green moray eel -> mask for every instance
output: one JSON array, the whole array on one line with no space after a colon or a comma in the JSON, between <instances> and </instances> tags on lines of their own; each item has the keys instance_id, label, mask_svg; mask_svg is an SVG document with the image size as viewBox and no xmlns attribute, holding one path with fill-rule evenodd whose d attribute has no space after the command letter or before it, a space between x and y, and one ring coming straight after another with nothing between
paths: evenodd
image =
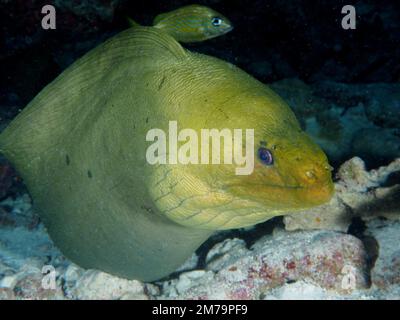
<instances>
[{"instance_id":1,"label":"green moray eel","mask_svg":"<svg viewBox=\"0 0 400 320\"><path fill-rule=\"evenodd\" d=\"M13 163L25 182L33 198L35 206L55 243L67 257L82 267L99 269L121 277L152 281L167 276L183 263L214 231L253 225L289 211L304 209L324 203L331 198L333 191L330 168L324 153L301 129L293 113L284 101L266 86L235 66L219 59L186 50L170 35L154 27L135 27L126 30L103 43L78 60L39 93L0 135L0 151ZM149 143L145 138L150 129L159 128L167 132L171 120L176 120L180 128L191 128L197 132L203 128L254 129L255 157L254 171L248 175L236 175L234 164L207 165L183 164L150 165L146 159ZM258 150L269 149L274 161L266 165Z\"/></svg>"},{"instance_id":2,"label":"green moray eel","mask_svg":"<svg viewBox=\"0 0 400 320\"><path fill-rule=\"evenodd\" d=\"M176 40L183 43L187 43L198 42L224 35L233 29L232 23L225 17L219 13L208 7L199 5L188 5L169 12L158 15L153 22L153 27L161 30L171 35ZM130 25L135 27L140 25L130 18L127 19Z\"/></svg>"}]
</instances>

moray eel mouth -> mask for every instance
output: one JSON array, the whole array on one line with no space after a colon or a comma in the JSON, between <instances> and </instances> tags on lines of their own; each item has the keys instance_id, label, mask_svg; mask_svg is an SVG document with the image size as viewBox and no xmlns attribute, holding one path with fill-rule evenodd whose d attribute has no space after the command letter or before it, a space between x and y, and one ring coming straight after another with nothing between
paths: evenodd
<instances>
[{"instance_id":1,"label":"moray eel mouth","mask_svg":"<svg viewBox=\"0 0 400 320\"><path fill-rule=\"evenodd\" d=\"M332 181L325 181L327 182L312 186L290 185L266 184L261 184L257 183L248 185L246 186L247 198L263 204L272 211L275 209L296 210L301 210L320 205L329 201L333 195L334 189ZM230 185L228 190L233 193L241 193L242 186Z\"/></svg>"},{"instance_id":2,"label":"moray eel mouth","mask_svg":"<svg viewBox=\"0 0 400 320\"><path fill-rule=\"evenodd\" d=\"M228 195L227 199L216 205L212 204L215 199L210 197L209 205L204 208L193 213L181 211L182 215L178 214L170 217L180 224L190 227L204 229L221 230L246 227L263 222L275 216L283 215L288 213L303 210L323 204L330 200L334 191L333 182L329 179L328 181L312 186L267 184L253 183L244 185L235 183L225 187L224 192Z\"/></svg>"}]
</instances>

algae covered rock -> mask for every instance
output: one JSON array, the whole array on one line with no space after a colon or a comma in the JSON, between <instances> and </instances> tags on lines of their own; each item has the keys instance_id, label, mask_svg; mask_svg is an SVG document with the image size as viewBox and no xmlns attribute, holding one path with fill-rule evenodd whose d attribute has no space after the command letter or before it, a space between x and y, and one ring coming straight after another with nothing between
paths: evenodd
<instances>
[{"instance_id":1,"label":"algae covered rock","mask_svg":"<svg viewBox=\"0 0 400 320\"><path fill-rule=\"evenodd\" d=\"M355 157L344 163L339 169L337 175L338 179L335 184L335 194L329 203L312 209L287 215L284 218L285 228L288 230L298 230L327 229L346 232L354 217L359 217L365 220L369 220L378 217L384 217L390 219L400 219L400 183L393 178L400 173L400 159L394 161L390 164L374 170L367 171L364 162L359 158Z\"/></svg>"},{"instance_id":2,"label":"algae covered rock","mask_svg":"<svg viewBox=\"0 0 400 320\"><path fill-rule=\"evenodd\" d=\"M236 239L227 240L213 249L215 256L216 250L222 250L219 256L220 264L214 258L212 270L206 272L201 270L181 274L179 278L164 283L160 298L173 299L177 298L192 299L259 299L265 297L271 289L280 287L288 283L304 281L329 291L344 294L357 289L367 288L368 282L365 277L366 271L365 266L366 252L360 240L352 236L330 231L308 231L292 233L278 231L272 236L266 236L259 240L249 249L244 249ZM237 248L238 244L241 249L224 252L226 247ZM352 288L348 287L349 276Z\"/></svg>"},{"instance_id":3,"label":"algae covered rock","mask_svg":"<svg viewBox=\"0 0 400 320\"><path fill-rule=\"evenodd\" d=\"M400 292L400 250L399 246L400 240L400 220L393 223L380 220L374 220L368 223L368 228L367 233L376 240L378 253L371 272L371 281L374 289L382 289L387 292L392 294L394 298L399 299L395 295L396 290Z\"/></svg>"}]
</instances>

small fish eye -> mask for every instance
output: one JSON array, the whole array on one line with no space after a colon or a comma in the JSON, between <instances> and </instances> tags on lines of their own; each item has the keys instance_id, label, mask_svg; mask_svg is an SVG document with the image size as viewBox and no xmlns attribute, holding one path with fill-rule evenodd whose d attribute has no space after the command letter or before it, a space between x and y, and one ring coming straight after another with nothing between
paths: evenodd
<instances>
[{"instance_id":1,"label":"small fish eye","mask_svg":"<svg viewBox=\"0 0 400 320\"><path fill-rule=\"evenodd\" d=\"M264 147L260 147L258 150L258 155L260 160L266 165L272 165L274 161L273 158L273 156L270 150Z\"/></svg>"},{"instance_id":2,"label":"small fish eye","mask_svg":"<svg viewBox=\"0 0 400 320\"><path fill-rule=\"evenodd\" d=\"M220 26L222 23L222 19L218 17L213 17L215 18L212 18L211 22L213 26Z\"/></svg>"}]
</instances>

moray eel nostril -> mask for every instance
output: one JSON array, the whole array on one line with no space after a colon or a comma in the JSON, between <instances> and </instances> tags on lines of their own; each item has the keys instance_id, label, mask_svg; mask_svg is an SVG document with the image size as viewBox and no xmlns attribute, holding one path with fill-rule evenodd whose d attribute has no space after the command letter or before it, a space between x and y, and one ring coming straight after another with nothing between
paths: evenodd
<instances>
[{"instance_id":1,"label":"moray eel nostril","mask_svg":"<svg viewBox=\"0 0 400 320\"><path fill-rule=\"evenodd\" d=\"M262 222L272 217L322 204L330 199L334 190L325 153L302 130L293 113L284 101L265 85L231 64L215 58L186 50L168 33L159 28L135 26L111 38L79 59L39 93L0 135L0 150L15 166L23 178L32 196L36 207L54 242L69 259L83 267L99 269L122 277L147 281L157 280L173 272L216 230L244 227ZM254 142L265 141L260 154L257 146L251 151L254 156L254 171L248 175L235 175L235 165L158 164L153 165L146 161L146 133L155 128L168 132L168 125L171 120L177 121L182 128L189 128L198 133L203 129L254 129ZM296 155L301 156L301 161L294 160Z\"/></svg>"},{"instance_id":2,"label":"moray eel nostril","mask_svg":"<svg viewBox=\"0 0 400 320\"><path fill-rule=\"evenodd\" d=\"M307 177L308 178L314 180L316 179L316 175L314 171L312 170L307 170L305 173L305 174Z\"/></svg>"}]
</instances>

